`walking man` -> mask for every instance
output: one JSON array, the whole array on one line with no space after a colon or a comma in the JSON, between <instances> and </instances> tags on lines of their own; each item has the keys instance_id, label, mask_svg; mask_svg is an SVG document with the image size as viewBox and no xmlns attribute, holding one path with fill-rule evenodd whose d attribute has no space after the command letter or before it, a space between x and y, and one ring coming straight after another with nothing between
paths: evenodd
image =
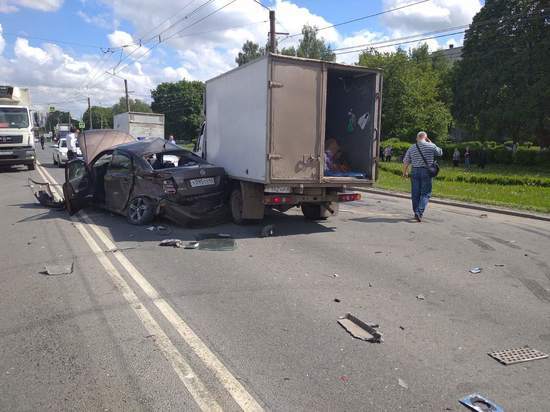
<instances>
[{"instance_id":1,"label":"walking man","mask_svg":"<svg viewBox=\"0 0 550 412\"><path fill-rule=\"evenodd\" d=\"M432 190L432 178L428 167L433 165L435 156L442 156L442 149L435 145L428 137L426 132L422 131L417 134L416 143L410 146L405 155L403 162L403 177L409 177L409 167L412 166L411 179L411 194L412 206L415 218L420 223L427 207Z\"/></svg>"},{"instance_id":2,"label":"walking man","mask_svg":"<svg viewBox=\"0 0 550 412\"><path fill-rule=\"evenodd\" d=\"M70 131L66 136L67 154L68 161L70 161L76 158L77 152L77 142L76 131L77 129L71 126Z\"/></svg>"}]
</instances>

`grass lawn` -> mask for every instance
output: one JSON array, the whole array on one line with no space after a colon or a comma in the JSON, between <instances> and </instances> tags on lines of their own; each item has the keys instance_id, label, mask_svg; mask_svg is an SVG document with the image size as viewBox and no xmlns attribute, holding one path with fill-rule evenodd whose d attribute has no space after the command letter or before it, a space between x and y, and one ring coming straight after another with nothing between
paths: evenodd
<instances>
[{"instance_id":1,"label":"grass lawn","mask_svg":"<svg viewBox=\"0 0 550 412\"><path fill-rule=\"evenodd\" d=\"M508 185L466 182L462 181L453 181L454 174L465 173L462 169L454 169L448 165L444 165L441 175L449 178L449 180L434 180L433 195L437 197L455 199L470 202L495 205L550 213L550 187L544 187L528 185ZM550 170L541 168L524 168L514 165L507 166L499 165L491 165L482 171L473 166L471 171L466 173L476 175L487 174L493 175L527 177L540 177L543 181L550 177ZM402 165L396 162L382 164L379 170L379 177L376 187L384 189L410 192L410 181L395 174L396 171L401 169Z\"/></svg>"}]
</instances>

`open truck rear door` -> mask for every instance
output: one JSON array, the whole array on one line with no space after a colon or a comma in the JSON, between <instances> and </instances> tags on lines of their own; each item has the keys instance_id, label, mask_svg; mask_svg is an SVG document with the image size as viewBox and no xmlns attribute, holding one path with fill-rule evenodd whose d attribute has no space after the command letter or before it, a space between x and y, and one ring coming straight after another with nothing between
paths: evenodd
<instances>
[{"instance_id":1,"label":"open truck rear door","mask_svg":"<svg viewBox=\"0 0 550 412\"><path fill-rule=\"evenodd\" d=\"M295 181L316 183L320 182L321 164L321 144L324 134L324 79L322 68L318 63L297 60L281 59L273 55L273 63L271 67L271 80L269 84L271 98L270 147L269 159L271 181Z\"/></svg>"},{"instance_id":2,"label":"open truck rear door","mask_svg":"<svg viewBox=\"0 0 550 412\"><path fill-rule=\"evenodd\" d=\"M89 204L91 200L92 190L92 182L91 175L84 161L76 158L68 163L65 170L65 182L63 185L63 192L67 211L72 215Z\"/></svg>"}]
</instances>

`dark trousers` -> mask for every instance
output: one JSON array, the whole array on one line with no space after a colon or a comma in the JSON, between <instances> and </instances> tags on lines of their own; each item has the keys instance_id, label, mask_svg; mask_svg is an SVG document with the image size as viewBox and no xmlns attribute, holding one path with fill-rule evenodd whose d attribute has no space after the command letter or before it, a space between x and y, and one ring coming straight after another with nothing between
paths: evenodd
<instances>
[{"instance_id":1,"label":"dark trousers","mask_svg":"<svg viewBox=\"0 0 550 412\"><path fill-rule=\"evenodd\" d=\"M418 216L422 217L427 207L432 191L432 179L427 168L413 168L411 175L411 196L413 212Z\"/></svg>"},{"instance_id":2,"label":"dark trousers","mask_svg":"<svg viewBox=\"0 0 550 412\"><path fill-rule=\"evenodd\" d=\"M76 158L76 153L74 151L70 150L68 150L67 155L68 161L70 161Z\"/></svg>"}]
</instances>

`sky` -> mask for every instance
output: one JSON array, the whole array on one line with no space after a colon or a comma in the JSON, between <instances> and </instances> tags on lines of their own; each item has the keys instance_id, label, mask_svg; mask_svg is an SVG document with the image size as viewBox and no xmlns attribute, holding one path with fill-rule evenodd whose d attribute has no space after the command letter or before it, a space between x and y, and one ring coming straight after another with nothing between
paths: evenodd
<instances>
[{"instance_id":1,"label":"sky","mask_svg":"<svg viewBox=\"0 0 550 412\"><path fill-rule=\"evenodd\" d=\"M0 0L0 85L10 85L30 88L34 107L39 110L52 105L61 110L70 110L75 117L83 114L90 96L93 105L112 105L124 94L123 79L127 79L132 98L150 101L150 90L160 83L182 80L206 80L236 67L235 57L246 39L265 45L269 29L267 7L276 11L277 32L297 34L305 23L320 28L404 6L402 9L319 31L318 36L323 37L337 53L337 61L352 64L357 62L359 52L341 53L362 48L338 50L347 47L373 44L385 51L395 49L393 39L469 24L482 5L481 0L300 0L262 0L263 7L254 0ZM425 41L432 50L462 44L462 33ZM281 35L277 36L281 47L296 45L301 37ZM419 45L415 42L401 46L407 48Z\"/></svg>"}]
</instances>

